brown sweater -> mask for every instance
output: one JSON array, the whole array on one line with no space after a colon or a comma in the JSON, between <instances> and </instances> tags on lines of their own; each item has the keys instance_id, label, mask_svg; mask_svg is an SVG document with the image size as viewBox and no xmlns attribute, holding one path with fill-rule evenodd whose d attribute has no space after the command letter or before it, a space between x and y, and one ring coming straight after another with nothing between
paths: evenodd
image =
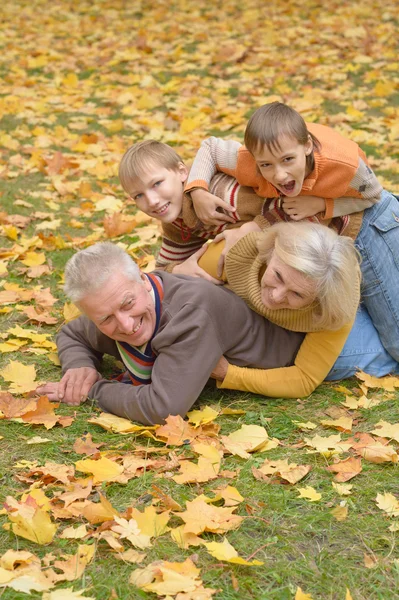
<instances>
[{"instance_id":1,"label":"brown sweater","mask_svg":"<svg viewBox=\"0 0 399 600\"><path fill-rule=\"evenodd\" d=\"M155 272L164 282L164 295L160 325L151 345L157 356L152 373L152 384L136 386L103 379L94 384L88 396L96 399L103 410L146 424L160 423L170 414L184 416L196 400L221 356L225 355L230 363L240 366L249 366L267 369L292 365L304 337L302 333L289 332L271 323L248 308L243 300L225 288L216 286L208 282L184 276L175 276L162 271ZM100 368L101 358L104 353L120 358L115 342L101 333L87 317L82 316L64 326L57 337L57 345L63 372L71 368L86 367Z\"/></svg>"}]
</instances>

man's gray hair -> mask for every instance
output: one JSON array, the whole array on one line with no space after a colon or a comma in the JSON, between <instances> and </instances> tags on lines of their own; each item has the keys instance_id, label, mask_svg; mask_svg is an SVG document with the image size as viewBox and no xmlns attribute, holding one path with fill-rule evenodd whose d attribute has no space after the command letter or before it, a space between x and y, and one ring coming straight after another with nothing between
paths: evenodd
<instances>
[{"instance_id":1,"label":"man's gray hair","mask_svg":"<svg viewBox=\"0 0 399 600\"><path fill-rule=\"evenodd\" d=\"M100 242L78 252L70 258L65 267L65 281L64 290L69 299L74 303L77 303L85 297L96 292L116 273L121 273L125 275L133 281L142 282L139 268L131 257L120 247L110 242Z\"/></svg>"}]
</instances>

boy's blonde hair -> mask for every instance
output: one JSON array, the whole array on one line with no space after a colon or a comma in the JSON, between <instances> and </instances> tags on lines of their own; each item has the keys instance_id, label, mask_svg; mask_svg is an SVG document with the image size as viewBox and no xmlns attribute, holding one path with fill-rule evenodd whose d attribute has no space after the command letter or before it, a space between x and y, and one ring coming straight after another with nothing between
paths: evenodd
<instances>
[{"instance_id":1,"label":"boy's blonde hair","mask_svg":"<svg viewBox=\"0 0 399 600\"><path fill-rule=\"evenodd\" d=\"M359 256L352 239L338 234L325 226L311 222L301 223L284 222L274 225L265 231L258 243L259 258L267 264L274 252L281 261L303 274L316 284L316 299L318 306L315 310L315 323L320 329L335 330L350 322L354 319L360 298L360 275Z\"/></svg>"},{"instance_id":2,"label":"boy's blonde hair","mask_svg":"<svg viewBox=\"0 0 399 600\"><path fill-rule=\"evenodd\" d=\"M177 171L183 162L179 155L175 152L173 148L164 143L153 140L145 140L135 144L128 149L123 156L119 166L119 176L121 184L124 190L129 194L129 185L134 177L139 177L148 170L149 166L155 166L165 168L173 171Z\"/></svg>"},{"instance_id":3,"label":"boy's blonde hair","mask_svg":"<svg viewBox=\"0 0 399 600\"><path fill-rule=\"evenodd\" d=\"M273 153L276 150L280 150L279 139L282 135L286 135L295 139L299 144L304 145L308 142L309 136L312 140L314 149L320 150L320 143L315 136L308 131L305 121L298 112L285 104L276 101L265 105L256 110L250 118L247 125L244 136L244 144L252 155L260 148L266 146L269 151ZM313 168L313 151L307 157L307 166Z\"/></svg>"}]
</instances>

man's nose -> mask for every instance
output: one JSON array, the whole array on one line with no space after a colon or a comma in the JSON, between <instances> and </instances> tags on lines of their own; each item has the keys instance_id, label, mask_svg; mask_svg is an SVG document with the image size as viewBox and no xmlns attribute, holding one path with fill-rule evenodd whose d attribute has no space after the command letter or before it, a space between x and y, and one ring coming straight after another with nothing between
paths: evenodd
<instances>
[{"instance_id":1,"label":"man's nose","mask_svg":"<svg viewBox=\"0 0 399 600\"><path fill-rule=\"evenodd\" d=\"M134 319L129 314L125 312L120 312L117 316L118 329L123 333L128 334L132 333L134 326Z\"/></svg>"}]
</instances>

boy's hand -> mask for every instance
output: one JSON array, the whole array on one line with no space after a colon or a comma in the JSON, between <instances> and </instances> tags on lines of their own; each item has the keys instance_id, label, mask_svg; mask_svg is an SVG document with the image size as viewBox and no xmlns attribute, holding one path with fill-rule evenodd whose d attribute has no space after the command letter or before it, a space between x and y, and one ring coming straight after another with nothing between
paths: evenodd
<instances>
[{"instance_id":1,"label":"boy's hand","mask_svg":"<svg viewBox=\"0 0 399 600\"><path fill-rule=\"evenodd\" d=\"M325 212L325 201L323 198L312 196L299 196L292 198L284 196L283 199L282 207L284 211L292 220L297 221L313 216L321 212Z\"/></svg>"},{"instance_id":2,"label":"boy's hand","mask_svg":"<svg viewBox=\"0 0 399 600\"><path fill-rule=\"evenodd\" d=\"M174 267L172 273L174 274L189 275L189 276L202 278L213 283L217 285L223 285L224 282L214 278L198 265L198 261L203 254L207 251L209 245L204 244L200 249L182 263L179 264Z\"/></svg>"},{"instance_id":3,"label":"boy's hand","mask_svg":"<svg viewBox=\"0 0 399 600\"><path fill-rule=\"evenodd\" d=\"M261 229L256 223L252 222L248 222L243 225L239 228L235 229L226 230L222 232L215 237L214 242L218 242L224 239L226 243L218 261L217 266L217 273L218 277L222 277L225 259L225 257L228 252L236 243L238 241L248 233L254 231L261 231Z\"/></svg>"},{"instance_id":4,"label":"boy's hand","mask_svg":"<svg viewBox=\"0 0 399 600\"><path fill-rule=\"evenodd\" d=\"M231 215L235 210L226 202L203 189L195 189L190 192L195 212L201 222L206 225L215 225L219 226L225 223L235 223L236 221ZM221 212L218 208L229 213Z\"/></svg>"}]
</instances>

